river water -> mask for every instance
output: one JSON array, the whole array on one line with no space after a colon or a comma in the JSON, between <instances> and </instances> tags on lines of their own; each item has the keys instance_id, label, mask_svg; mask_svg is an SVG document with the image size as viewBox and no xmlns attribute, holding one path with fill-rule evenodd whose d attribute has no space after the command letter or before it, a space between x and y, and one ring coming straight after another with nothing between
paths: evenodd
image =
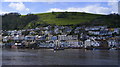
<instances>
[{"instance_id":1,"label":"river water","mask_svg":"<svg viewBox=\"0 0 120 67\"><path fill-rule=\"evenodd\" d=\"M118 65L118 51L116 50L92 50L94 51L90 50L76 49L68 49L57 51L55 51L51 49L39 49L35 50L31 49L3 49L2 52L2 64L5 65Z\"/></svg>"}]
</instances>

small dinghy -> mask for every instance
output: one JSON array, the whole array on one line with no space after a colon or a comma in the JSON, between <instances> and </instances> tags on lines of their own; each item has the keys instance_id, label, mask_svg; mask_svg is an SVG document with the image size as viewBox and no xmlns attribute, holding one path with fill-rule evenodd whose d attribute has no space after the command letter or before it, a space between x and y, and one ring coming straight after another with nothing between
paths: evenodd
<instances>
[{"instance_id":1,"label":"small dinghy","mask_svg":"<svg viewBox=\"0 0 120 67\"><path fill-rule=\"evenodd\" d=\"M64 48L60 47L55 47L54 50L64 50Z\"/></svg>"}]
</instances>

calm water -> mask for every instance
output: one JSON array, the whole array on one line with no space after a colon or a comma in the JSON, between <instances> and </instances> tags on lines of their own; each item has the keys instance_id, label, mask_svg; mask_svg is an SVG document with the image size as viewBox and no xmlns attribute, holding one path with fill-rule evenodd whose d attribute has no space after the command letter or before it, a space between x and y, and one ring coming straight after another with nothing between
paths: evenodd
<instances>
[{"instance_id":1,"label":"calm water","mask_svg":"<svg viewBox=\"0 0 120 67\"><path fill-rule=\"evenodd\" d=\"M56 51L56 52L51 49L40 49L36 50L28 49L5 49L1 52L3 52L2 63L4 65L118 65L118 51L112 50L106 51L108 50L96 50L92 51L90 50L74 49L67 49L59 51Z\"/></svg>"}]
</instances>

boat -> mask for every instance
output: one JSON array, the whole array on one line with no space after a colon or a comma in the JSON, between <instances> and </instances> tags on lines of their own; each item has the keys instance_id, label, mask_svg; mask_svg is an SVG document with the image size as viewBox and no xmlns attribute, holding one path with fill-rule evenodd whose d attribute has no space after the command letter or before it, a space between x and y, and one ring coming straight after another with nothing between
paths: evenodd
<instances>
[{"instance_id":1,"label":"boat","mask_svg":"<svg viewBox=\"0 0 120 67\"><path fill-rule=\"evenodd\" d=\"M109 50L111 48L107 47L87 47L84 49L91 50Z\"/></svg>"},{"instance_id":2,"label":"boat","mask_svg":"<svg viewBox=\"0 0 120 67\"><path fill-rule=\"evenodd\" d=\"M64 50L64 48L60 47L55 47L54 50Z\"/></svg>"},{"instance_id":3,"label":"boat","mask_svg":"<svg viewBox=\"0 0 120 67\"><path fill-rule=\"evenodd\" d=\"M117 48L110 48L110 50L117 50Z\"/></svg>"},{"instance_id":4,"label":"boat","mask_svg":"<svg viewBox=\"0 0 120 67\"><path fill-rule=\"evenodd\" d=\"M55 46L54 49L55 50L64 50L64 47L59 46Z\"/></svg>"},{"instance_id":5,"label":"boat","mask_svg":"<svg viewBox=\"0 0 120 67\"><path fill-rule=\"evenodd\" d=\"M110 50L110 48L108 47L96 47L93 49L98 50Z\"/></svg>"}]
</instances>

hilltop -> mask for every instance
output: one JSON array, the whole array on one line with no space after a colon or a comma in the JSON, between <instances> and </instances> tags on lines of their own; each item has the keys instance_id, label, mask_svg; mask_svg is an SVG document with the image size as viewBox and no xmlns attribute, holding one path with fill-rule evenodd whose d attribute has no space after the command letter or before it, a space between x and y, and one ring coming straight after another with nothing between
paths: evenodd
<instances>
[{"instance_id":1,"label":"hilltop","mask_svg":"<svg viewBox=\"0 0 120 67\"><path fill-rule=\"evenodd\" d=\"M78 24L84 22L82 23L87 22L88 22L100 16L103 16L101 15L87 13L73 12L53 12L55 13L50 13L36 14L37 16L38 14L39 19L38 20L38 24L40 20L41 20L49 24L53 24L62 25L74 24Z\"/></svg>"},{"instance_id":2,"label":"hilltop","mask_svg":"<svg viewBox=\"0 0 120 67\"><path fill-rule=\"evenodd\" d=\"M120 17L118 14L114 14L106 15L95 14L80 12L51 12L49 13L41 13L35 14L21 15L18 13L14 13L6 14L2 16L3 22L3 28L4 30L15 29L33 28L41 26L42 24L46 25L50 24L55 25L75 25L77 24L82 25L80 24L85 25L106 25L114 27L120 27L119 25L120 25L119 21Z\"/></svg>"}]
</instances>

